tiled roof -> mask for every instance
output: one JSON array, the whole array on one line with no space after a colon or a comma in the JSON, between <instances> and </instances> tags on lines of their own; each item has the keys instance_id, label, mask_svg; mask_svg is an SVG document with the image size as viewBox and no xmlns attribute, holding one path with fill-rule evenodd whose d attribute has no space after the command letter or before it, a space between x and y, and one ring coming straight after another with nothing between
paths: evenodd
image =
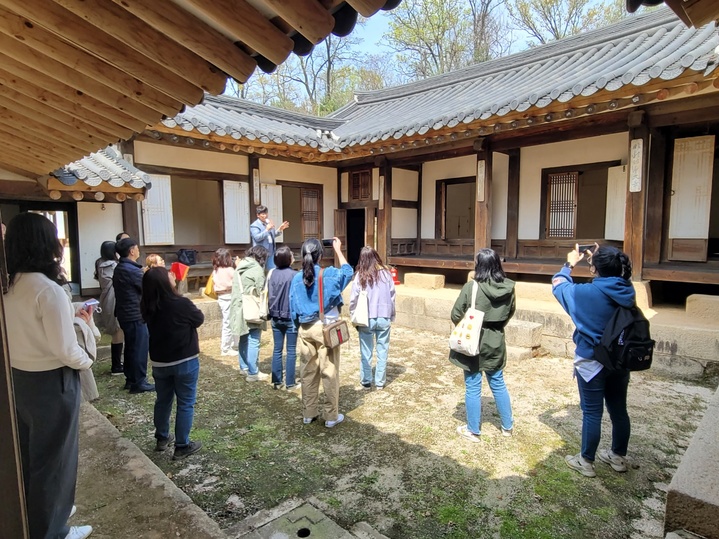
<instances>
[{"instance_id":1,"label":"tiled roof","mask_svg":"<svg viewBox=\"0 0 719 539\"><path fill-rule=\"evenodd\" d=\"M717 55L713 52L719 43L719 34L713 24L699 29L688 28L666 7L640 15L629 17L614 25L453 72L392 88L357 94L354 101L326 118L317 118L289 112L232 98L206 98L205 102L163 122L168 127L180 126L187 131L196 129L200 132L286 144L318 147L320 151L340 151L343 147L424 133L431 130L501 117L514 111L521 112L533 107L542 108L581 96L588 97L602 90L617 91L633 85L640 92L642 86L656 80L673 80L690 71L710 73L717 67Z\"/></svg>"},{"instance_id":2,"label":"tiled roof","mask_svg":"<svg viewBox=\"0 0 719 539\"><path fill-rule=\"evenodd\" d=\"M62 183L69 186L81 181L92 188L106 182L113 187L129 186L135 188L144 188L150 186L150 177L125 160L115 148L111 146L106 148L67 165L51 173Z\"/></svg>"}]
</instances>

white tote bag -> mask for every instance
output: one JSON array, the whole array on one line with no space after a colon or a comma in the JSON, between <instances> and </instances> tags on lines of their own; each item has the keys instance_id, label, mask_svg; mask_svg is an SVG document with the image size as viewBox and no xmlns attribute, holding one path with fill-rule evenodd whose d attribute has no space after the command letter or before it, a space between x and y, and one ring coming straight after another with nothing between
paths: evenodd
<instances>
[{"instance_id":1,"label":"white tote bag","mask_svg":"<svg viewBox=\"0 0 719 539\"><path fill-rule=\"evenodd\" d=\"M369 327L368 296L368 295L366 290L362 289L360 291L355 309L350 314L351 323L356 327Z\"/></svg>"},{"instance_id":2,"label":"white tote bag","mask_svg":"<svg viewBox=\"0 0 719 539\"><path fill-rule=\"evenodd\" d=\"M477 356L479 352L481 329L484 316L484 312L480 311L475 308L478 288L477 281L473 282L472 300L469 307L461 321L456 325L451 334L449 340L449 345L450 349L467 356Z\"/></svg>"},{"instance_id":3,"label":"white tote bag","mask_svg":"<svg viewBox=\"0 0 719 539\"><path fill-rule=\"evenodd\" d=\"M239 281L242 298L242 309L243 317L246 323L256 324L260 324L264 321L261 316L261 295L256 293L245 293L242 283L241 276L237 281Z\"/></svg>"}]
</instances>

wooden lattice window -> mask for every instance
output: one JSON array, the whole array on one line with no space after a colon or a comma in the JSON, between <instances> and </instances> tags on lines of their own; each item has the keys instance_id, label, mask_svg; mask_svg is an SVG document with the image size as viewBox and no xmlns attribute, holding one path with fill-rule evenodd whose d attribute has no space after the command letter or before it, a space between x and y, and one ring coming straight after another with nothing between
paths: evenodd
<instances>
[{"instance_id":1,"label":"wooden lattice window","mask_svg":"<svg viewBox=\"0 0 719 539\"><path fill-rule=\"evenodd\" d=\"M368 169L364 171L352 172L350 176L350 200L355 201L365 201L371 199L371 173Z\"/></svg>"},{"instance_id":2,"label":"wooden lattice window","mask_svg":"<svg viewBox=\"0 0 719 539\"><path fill-rule=\"evenodd\" d=\"M579 171L570 171L572 172L550 173L547 177L547 197L546 238L575 238L577 221L576 215L577 207Z\"/></svg>"},{"instance_id":3,"label":"wooden lattice window","mask_svg":"<svg viewBox=\"0 0 719 539\"><path fill-rule=\"evenodd\" d=\"M320 189L316 188L306 188L304 187L300 189L302 222L302 228L303 240L310 238L320 238L320 205L321 197Z\"/></svg>"}]
</instances>

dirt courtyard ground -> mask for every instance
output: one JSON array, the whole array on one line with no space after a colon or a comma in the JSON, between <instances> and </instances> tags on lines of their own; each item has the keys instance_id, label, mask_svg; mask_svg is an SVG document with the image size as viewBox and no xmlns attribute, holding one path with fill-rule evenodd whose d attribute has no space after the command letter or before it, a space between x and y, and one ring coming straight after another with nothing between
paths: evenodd
<instances>
[{"instance_id":1,"label":"dirt courtyard ground","mask_svg":"<svg viewBox=\"0 0 719 539\"><path fill-rule=\"evenodd\" d=\"M570 360L542 357L509 364L504 373L512 399L516 424L514 437L502 438L495 406L486 382L483 388L482 443L472 444L456 435L455 428L464 423L464 390L461 370L448 363L446 337L395 326L392 330L387 387L382 391L362 389L358 377L359 349L356 337L342 350L340 408L348 419L333 430L316 423L304 427L299 394L273 389L269 382L249 383L239 374L236 358L220 356L219 340L203 341L197 407L192 437L205 443L203 451L183 461L172 462L171 452L155 453L152 422L153 394L130 395L122 391L123 377L109 377L109 363L96 364L95 372L102 397L93 404L223 528L290 498L311 499L344 528L363 520L390 538L661 538L665 491L714 389L711 383L699 385L657 377L652 371L632 374L628 409L633 422L629 456L633 469L622 475L597 462L597 478L587 479L565 467L563 456L579 451L581 416ZM260 370L270 372L271 333L263 333ZM609 422L605 420L602 447L609 444Z\"/></svg>"}]
</instances>

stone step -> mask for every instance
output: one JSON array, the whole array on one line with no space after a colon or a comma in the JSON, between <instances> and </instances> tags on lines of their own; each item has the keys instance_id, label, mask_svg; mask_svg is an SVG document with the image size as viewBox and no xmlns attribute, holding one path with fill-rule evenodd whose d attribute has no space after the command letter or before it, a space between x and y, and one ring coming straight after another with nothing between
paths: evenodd
<instances>
[{"instance_id":1,"label":"stone step","mask_svg":"<svg viewBox=\"0 0 719 539\"><path fill-rule=\"evenodd\" d=\"M367 523L365 522L358 522L351 527L349 531L355 537L359 539L388 539L386 536L378 532Z\"/></svg>"},{"instance_id":2,"label":"stone step","mask_svg":"<svg viewBox=\"0 0 719 539\"><path fill-rule=\"evenodd\" d=\"M507 345L507 362L517 362L531 359L535 356L534 351L530 348L525 348Z\"/></svg>"}]
</instances>

